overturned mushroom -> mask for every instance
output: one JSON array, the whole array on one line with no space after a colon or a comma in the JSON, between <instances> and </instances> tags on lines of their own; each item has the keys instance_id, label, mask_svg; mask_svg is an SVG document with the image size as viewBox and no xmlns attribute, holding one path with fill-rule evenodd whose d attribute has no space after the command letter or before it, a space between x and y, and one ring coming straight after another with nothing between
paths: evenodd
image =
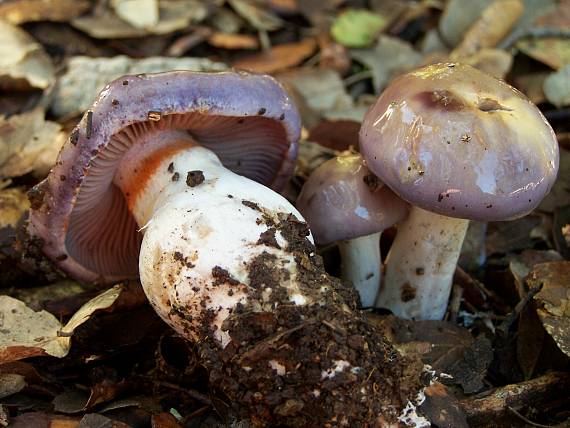
<instances>
[{"instance_id":1,"label":"overturned mushroom","mask_svg":"<svg viewBox=\"0 0 570 428\"><path fill-rule=\"evenodd\" d=\"M442 319L446 309L453 275L469 219L484 221L508 220L523 216L535 209L553 185L558 169L558 144L553 131L539 110L518 91L507 84L466 65L450 63L425 67L396 79L382 94L366 115L360 133L360 148L369 168L397 194L412 205L409 217L401 223L395 240L387 257L385 281L376 305L389 308L399 317L420 319Z\"/></svg>"},{"instance_id":2,"label":"overturned mushroom","mask_svg":"<svg viewBox=\"0 0 570 428\"><path fill-rule=\"evenodd\" d=\"M255 426L378 426L396 421L408 398L417 396L420 366L398 355L357 309L356 295L325 273L305 222L290 202L263 185L280 186L290 175L300 128L298 113L280 85L270 77L240 73L200 74L185 71L123 78L109 84L70 137L49 177L33 191L29 232L61 269L82 280L108 282L138 274L150 302L162 318L183 336L195 342L213 388L223 392L238 415L249 419Z\"/></svg>"},{"instance_id":3,"label":"overturned mushroom","mask_svg":"<svg viewBox=\"0 0 570 428\"><path fill-rule=\"evenodd\" d=\"M407 213L407 204L398 197L374 175L370 172L361 156L357 154L346 153L324 163L315 170L304 185L297 201L297 207L306 218L318 244L327 244L337 240L341 256L341 270L343 279L351 282L360 295L362 307L373 307L381 282L381 262L379 241L382 231L403 219Z\"/></svg>"}]
</instances>

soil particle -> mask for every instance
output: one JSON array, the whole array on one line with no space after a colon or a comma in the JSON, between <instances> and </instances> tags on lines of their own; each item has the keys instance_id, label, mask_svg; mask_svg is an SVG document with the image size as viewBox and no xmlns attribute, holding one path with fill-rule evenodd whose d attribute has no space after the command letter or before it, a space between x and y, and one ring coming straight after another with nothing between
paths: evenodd
<instances>
[{"instance_id":1,"label":"soil particle","mask_svg":"<svg viewBox=\"0 0 570 428\"><path fill-rule=\"evenodd\" d=\"M44 198L46 191L47 185L47 181L44 180L29 190L27 195L30 202L31 209L36 210L40 209L44 203Z\"/></svg>"},{"instance_id":2,"label":"soil particle","mask_svg":"<svg viewBox=\"0 0 570 428\"><path fill-rule=\"evenodd\" d=\"M373 174L368 174L363 177L364 184L365 183L366 184L370 192L374 192L378 189L381 184L381 182L379 178Z\"/></svg>"},{"instance_id":3,"label":"soil particle","mask_svg":"<svg viewBox=\"0 0 570 428\"><path fill-rule=\"evenodd\" d=\"M288 243L286 250L296 263L295 275L283 268L283 259L265 250L246 266L249 280L247 301L237 306L221 327L233 339L222 351L214 341L202 341L200 352L209 370L212 384L227 395L237 413L258 427L341 426L378 427L378 415L393 423L409 398L415 397L420 386L420 376L423 366L420 361L400 356L357 309L358 296L350 287L325 273L321 258L315 254L315 246L307 239L309 235L307 225L289 214L279 214L275 227ZM295 293L305 297L305 305L287 304L292 285ZM285 369L279 375L274 368L276 364ZM257 204L249 203L257 210L264 212ZM200 320L202 327L209 324Z\"/></svg>"},{"instance_id":4,"label":"soil particle","mask_svg":"<svg viewBox=\"0 0 570 428\"><path fill-rule=\"evenodd\" d=\"M401 298L402 302L406 302L410 301L414 299L416 295L416 289L408 282L407 282L402 285L401 290Z\"/></svg>"},{"instance_id":5,"label":"soil particle","mask_svg":"<svg viewBox=\"0 0 570 428\"><path fill-rule=\"evenodd\" d=\"M241 283L232 277L227 270L219 266L215 266L212 270L212 276L216 279L213 283L214 286L226 283L230 285L237 285Z\"/></svg>"},{"instance_id":6,"label":"soil particle","mask_svg":"<svg viewBox=\"0 0 570 428\"><path fill-rule=\"evenodd\" d=\"M261 209L257 203L251 201L245 200L243 200L242 203L245 206L252 209L257 211L262 212Z\"/></svg>"},{"instance_id":7,"label":"soil particle","mask_svg":"<svg viewBox=\"0 0 570 428\"><path fill-rule=\"evenodd\" d=\"M190 171L187 173L186 184L190 187L194 187L204 182L205 178L203 172L199 170L194 170L196 171Z\"/></svg>"},{"instance_id":8,"label":"soil particle","mask_svg":"<svg viewBox=\"0 0 570 428\"><path fill-rule=\"evenodd\" d=\"M277 248L277 250L281 248L278 243L276 239L276 230L273 226L267 230L266 231L261 233L258 241L257 242L258 245L264 245Z\"/></svg>"}]
</instances>

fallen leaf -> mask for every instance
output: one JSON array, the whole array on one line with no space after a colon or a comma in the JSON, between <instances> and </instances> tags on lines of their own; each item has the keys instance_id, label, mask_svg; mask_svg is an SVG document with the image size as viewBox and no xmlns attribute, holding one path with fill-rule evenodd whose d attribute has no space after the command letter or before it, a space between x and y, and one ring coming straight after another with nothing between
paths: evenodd
<instances>
[{"instance_id":1,"label":"fallen leaf","mask_svg":"<svg viewBox=\"0 0 570 428\"><path fill-rule=\"evenodd\" d=\"M89 319L92 314L98 310L110 307L120 294L122 286L115 286L99 295L84 305L69 321L63 328L60 323L53 315L46 311L35 312L20 301L8 296L0 296L0 364L34 356L49 355L61 358L68 354L71 344L71 337L74 329Z\"/></svg>"},{"instance_id":2,"label":"fallen leaf","mask_svg":"<svg viewBox=\"0 0 570 428\"><path fill-rule=\"evenodd\" d=\"M9 89L27 89L30 87L44 89L50 86L54 83L55 79L54 69L50 59L41 46L36 42L25 32L19 28L8 23L0 20L0 84L4 90Z\"/></svg>"},{"instance_id":3,"label":"fallen leaf","mask_svg":"<svg viewBox=\"0 0 570 428\"><path fill-rule=\"evenodd\" d=\"M18 25L28 22L43 21L66 22L75 17L80 15L85 12L91 7L91 3L86 0L18 0L16 1L10 1L0 4L0 18L10 23Z\"/></svg>"},{"instance_id":4,"label":"fallen leaf","mask_svg":"<svg viewBox=\"0 0 570 428\"><path fill-rule=\"evenodd\" d=\"M487 223L478 221L470 221L462 247L458 261L458 265L465 270L469 272L475 272L482 267L486 260L486 253L485 244L487 228Z\"/></svg>"},{"instance_id":5,"label":"fallen leaf","mask_svg":"<svg viewBox=\"0 0 570 428\"><path fill-rule=\"evenodd\" d=\"M503 254L532 247L534 242L531 236L531 231L542 223L540 216L531 214L516 220L505 222L490 222L488 227L486 243L486 251L488 256L495 254Z\"/></svg>"},{"instance_id":6,"label":"fallen leaf","mask_svg":"<svg viewBox=\"0 0 570 428\"><path fill-rule=\"evenodd\" d=\"M0 190L0 229L8 227L15 228L23 215L29 209L29 203L25 189L20 187L11 188Z\"/></svg>"},{"instance_id":7,"label":"fallen leaf","mask_svg":"<svg viewBox=\"0 0 570 428\"><path fill-rule=\"evenodd\" d=\"M449 393L444 385L438 382L432 382L424 391L425 399L418 407L422 414L426 416L429 421L435 426L441 428L469 428L466 417L460 407L458 401L453 395Z\"/></svg>"},{"instance_id":8,"label":"fallen leaf","mask_svg":"<svg viewBox=\"0 0 570 428\"><path fill-rule=\"evenodd\" d=\"M208 38L208 43L215 47L232 50L235 49L259 49L259 42L257 38L251 35L243 34L236 34L220 32L215 32L210 36Z\"/></svg>"},{"instance_id":9,"label":"fallen leaf","mask_svg":"<svg viewBox=\"0 0 570 428\"><path fill-rule=\"evenodd\" d=\"M457 361L447 369L446 373L450 374L453 378L453 382L460 385L465 393L473 393L482 389L484 385L483 381L493 358L493 351L491 341L483 336L479 336L474 343L463 351L462 358Z\"/></svg>"},{"instance_id":10,"label":"fallen leaf","mask_svg":"<svg viewBox=\"0 0 570 428\"><path fill-rule=\"evenodd\" d=\"M372 44L380 31L384 29L388 23L387 19L381 15L364 9L348 9L337 16L331 27L331 36L337 42L345 46L353 48L363 48Z\"/></svg>"},{"instance_id":11,"label":"fallen leaf","mask_svg":"<svg viewBox=\"0 0 570 428\"><path fill-rule=\"evenodd\" d=\"M525 280L535 265L542 263L562 260L562 256L557 252L553 250L542 251L540 250L527 249L518 254L512 256L509 263L509 268L515 280L515 284L519 293L519 298L522 299L526 296L527 292L525 285Z\"/></svg>"},{"instance_id":12,"label":"fallen leaf","mask_svg":"<svg viewBox=\"0 0 570 428\"><path fill-rule=\"evenodd\" d=\"M122 19L134 27L140 29L151 28L157 25L159 21L159 15L158 0L111 0L111 4L116 14Z\"/></svg>"},{"instance_id":13,"label":"fallen leaf","mask_svg":"<svg viewBox=\"0 0 570 428\"><path fill-rule=\"evenodd\" d=\"M182 58L154 57L137 60L123 56L118 56L110 58L92 58L79 56L71 58L68 64L67 71L60 79L55 89L51 109L56 116L67 116L81 113L90 107L98 94L107 83L126 74L135 74L161 72L176 69L199 71L222 71L227 68L224 64L213 62L205 58Z\"/></svg>"},{"instance_id":14,"label":"fallen leaf","mask_svg":"<svg viewBox=\"0 0 570 428\"><path fill-rule=\"evenodd\" d=\"M570 63L556 72L553 73L545 79L543 87L547 100L559 108L565 106L570 105Z\"/></svg>"},{"instance_id":15,"label":"fallen leaf","mask_svg":"<svg viewBox=\"0 0 570 428\"><path fill-rule=\"evenodd\" d=\"M398 349L405 349L409 352L415 353L419 350L419 356L425 364L429 364L434 369L439 372L449 373L450 368L463 358L464 352L475 342L468 330L450 322L442 321L414 321L399 319L393 316L381 317L371 314L368 317L371 322L381 328L385 335Z\"/></svg>"},{"instance_id":16,"label":"fallen leaf","mask_svg":"<svg viewBox=\"0 0 570 428\"><path fill-rule=\"evenodd\" d=\"M24 376L17 374L9 373L0 374L0 399L7 397L16 393L22 390L27 384Z\"/></svg>"},{"instance_id":17,"label":"fallen leaf","mask_svg":"<svg viewBox=\"0 0 570 428\"><path fill-rule=\"evenodd\" d=\"M134 38L143 37L150 34L163 35L186 28L193 23L199 23L207 17L208 13L208 9L206 5L196 0L162 0L159 5L159 19L156 25L140 28L130 25L118 16L110 11L105 11L99 15L94 15L78 17L71 21L71 25L95 38L104 39Z\"/></svg>"},{"instance_id":18,"label":"fallen leaf","mask_svg":"<svg viewBox=\"0 0 570 428\"><path fill-rule=\"evenodd\" d=\"M556 70L560 69L566 65L570 64L570 39L566 38L545 37L543 38L529 38L523 39L517 42L516 47L524 53L532 58L545 64Z\"/></svg>"},{"instance_id":19,"label":"fallen leaf","mask_svg":"<svg viewBox=\"0 0 570 428\"><path fill-rule=\"evenodd\" d=\"M493 0L449 0L446 4L443 14L439 22L439 31L444 41L448 46L453 47L459 44L466 32L476 19L480 16L483 11Z\"/></svg>"},{"instance_id":20,"label":"fallen leaf","mask_svg":"<svg viewBox=\"0 0 570 428\"><path fill-rule=\"evenodd\" d=\"M484 9L481 14L468 29L459 45L454 49L450 55L452 60L457 60L472 55L482 48L494 48L510 32L522 15L524 10L524 6L521 0L495 0Z\"/></svg>"},{"instance_id":21,"label":"fallen leaf","mask_svg":"<svg viewBox=\"0 0 570 428\"><path fill-rule=\"evenodd\" d=\"M273 31L282 27L283 21L276 15L272 12L262 7L253 1L247 0L228 0L228 2L235 11L255 28L262 31Z\"/></svg>"},{"instance_id":22,"label":"fallen leaf","mask_svg":"<svg viewBox=\"0 0 570 428\"><path fill-rule=\"evenodd\" d=\"M39 177L45 176L56 160L57 155L67 136L58 123L44 120L44 112L40 108L20 115L12 116L7 119L0 116L0 176L11 177L21 176L33 171Z\"/></svg>"},{"instance_id":23,"label":"fallen leaf","mask_svg":"<svg viewBox=\"0 0 570 428\"><path fill-rule=\"evenodd\" d=\"M263 52L244 57L233 62L232 66L236 68L261 73L273 73L287 69L298 65L315 51L317 45L315 39L309 38L299 42L277 45Z\"/></svg>"},{"instance_id":24,"label":"fallen leaf","mask_svg":"<svg viewBox=\"0 0 570 428\"><path fill-rule=\"evenodd\" d=\"M462 58L461 61L497 78L504 79L511 69L513 62L513 56L511 53L498 49L481 49L472 55Z\"/></svg>"},{"instance_id":25,"label":"fallen leaf","mask_svg":"<svg viewBox=\"0 0 570 428\"><path fill-rule=\"evenodd\" d=\"M527 282L530 288L542 286L541 290L533 297L538 304L537 313L545 329L554 340L560 349L568 356L570 356L570 261L559 261L555 262L544 263L536 265L531 273Z\"/></svg>"},{"instance_id":26,"label":"fallen leaf","mask_svg":"<svg viewBox=\"0 0 570 428\"><path fill-rule=\"evenodd\" d=\"M341 109L350 109L354 107L352 99L348 94L340 76L337 72L331 69L308 69L299 69L278 75L279 80L291 86L301 95L303 99L312 110L322 113L329 111Z\"/></svg>"},{"instance_id":27,"label":"fallen leaf","mask_svg":"<svg viewBox=\"0 0 570 428\"><path fill-rule=\"evenodd\" d=\"M352 58L365 65L371 70L374 89L376 93L380 93L392 78L401 73L407 71L417 65L422 61L422 55L414 50L413 46L409 43L395 37L382 35L379 39L374 48L363 50L352 50L351 53Z\"/></svg>"},{"instance_id":28,"label":"fallen leaf","mask_svg":"<svg viewBox=\"0 0 570 428\"><path fill-rule=\"evenodd\" d=\"M299 145L299 150L298 157L295 168L295 175L301 177L306 180L316 168L326 161L336 156L338 156L339 152L314 142L302 140Z\"/></svg>"}]
</instances>

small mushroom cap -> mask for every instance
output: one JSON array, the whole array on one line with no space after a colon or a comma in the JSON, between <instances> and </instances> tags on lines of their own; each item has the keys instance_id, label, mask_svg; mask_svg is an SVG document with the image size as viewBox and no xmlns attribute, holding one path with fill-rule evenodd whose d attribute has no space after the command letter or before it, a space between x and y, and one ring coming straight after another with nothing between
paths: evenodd
<instances>
[{"instance_id":1,"label":"small mushroom cap","mask_svg":"<svg viewBox=\"0 0 570 428\"><path fill-rule=\"evenodd\" d=\"M369 168L397 194L412 204L446 216L486 221L517 218L533 210L550 190L556 178L559 160L558 144L554 132L538 109L521 93L507 84L466 65L450 64L431 65L399 77L384 91L366 115L360 133L360 148Z\"/></svg>"},{"instance_id":2,"label":"small mushroom cap","mask_svg":"<svg viewBox=\"0 0 570 428\"><path fill-rule=\"evenodd\" d=\"M271 77L238 72L204 73L177 71L164 73L121 77L107 86L73 132L61 151L55 166L48 177L31 192L32 207L28 231L33 238L41 240L44 252L69 274L80 280L106 282L137 276L139 251L142 236L121 192L112 182L123 155L149 134L163 131L187 133L197 142L214 151L226 167L237 173L274 188L280 188L292 174L300 131L300 119L296 108L281 85Z\"/></svg>"},{"instance_id":3,"label":"small mushroom cap","mask_svg":"<svg viewBox=\"0 0 570 428\"><path fill-rule=\"evenodd\" d=\"M331 159L319 166L311 175L303 187L297 201L297 207L307 221L316 240L320 244L325 244L339 240L351 239L380 232L401 220L407 215L408 207L406 203L397 196L374 175L369 170L360 154L348 154Z\"/></svg>"}]
</instances>

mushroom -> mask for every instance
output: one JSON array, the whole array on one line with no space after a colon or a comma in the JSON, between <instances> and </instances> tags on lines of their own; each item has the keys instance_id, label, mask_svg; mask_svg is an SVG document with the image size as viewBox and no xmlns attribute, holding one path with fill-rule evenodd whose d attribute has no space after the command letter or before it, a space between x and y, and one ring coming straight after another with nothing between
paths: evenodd
<instances>
[{"instance_id":1,"label":"mushroom","mask_svg":"<svg viewBox=\"0 0 570 428\"><path fill-rule=\"evenodd\" d=\"M387 257L384 284L375 305L389 308L400 317L414 319L442 319L445 313L453 276L469 219L484 221L509 220L523 216L535 209L554 184L558 168L559 156L555 134L540 111L518 91L507 84L466 65L448 63L428 66L399 77L381 95L367 113L360 131L360 148L370 170L398 195L413 205L408 218L400 224L396 238Z\"/></svg>"},{"instance_id":2,"label":"mushroom","mask_svg":"<svg viewBox=\"0 0 570 428\"><path fill-rule=\"evenodd\" d=\"M373 307L381 282L381 261L379 241L382 231L403 219L407 213L407 204L399 198L373 174L368 169L360 154L347 152L320 165L311 175L305 183L299 196L296 205L307 221L318 244L327 244L337 241L342 261L341 270L343 279L350 282L358 292L363 307Z\"/></svg>"},{"instance_id":3,"label":"mushroom","mask_svg":"<svg viewBox=\"0 0 570 428\"><path fill-rule=\"evenodd\" d=\"M266 186L281 187L291 174L300 128L298 112L281 86L272 77L232 72L207 74L184 71L124 77L109 84L70 136L49 176L31 192L32 207L28 230L31 237L62 270L83 281L111 282L138 274L152 307L179 334L195 343L213 390L222 392L238 416L254 422L256 426L323 426L334 420L358 427L380 419L395 423L407 400L417 395L422 366L399 355L357 309L356 294L325 273L304 219L286 199Z\"/></svg>"}]
</instances>

